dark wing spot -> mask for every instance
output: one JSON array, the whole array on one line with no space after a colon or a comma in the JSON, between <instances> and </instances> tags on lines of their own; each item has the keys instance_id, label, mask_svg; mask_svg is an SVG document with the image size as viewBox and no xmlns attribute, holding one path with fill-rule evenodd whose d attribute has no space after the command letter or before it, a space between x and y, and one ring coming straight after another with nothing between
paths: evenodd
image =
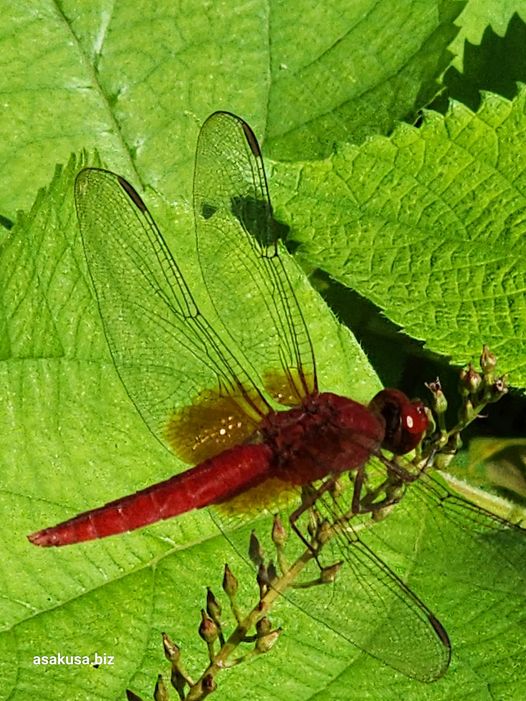
<instances>
[{"instance_id":1,"label":"dark wing spot","mask_svg":"<svg viewBox=\"0 0 526 701\"><path fill-rule=\"evenodd\" d=\"M147 211L147 208L143 201L139 195L130 183L121 176L117 176L118 181L120 185L140 211L145 212Z\"/></svg>"},{"instance_id":2,"label":"dark wing spot","mask_svg":"<svg viewBox=\"0 0 526 701\"><path fill-rule=\"evenodd\" d=\"M437 635L446 649L450 653L451 649L451 645L448 634L438 619L434 615L430 613L428 616L429 621L432 626L437 634Z\"/></svg>"},{"instance_id":3,"label":"dark wing spot","mask_svg":"<svg viewBox=\"0 0 526 701\"><path fill-rule=\"evenodd\" d=\"M242 122L242 127L248 144L254 156L261 158L261 151L256 137L254 133L247 123Z\"/></svg>"}]
</instances>

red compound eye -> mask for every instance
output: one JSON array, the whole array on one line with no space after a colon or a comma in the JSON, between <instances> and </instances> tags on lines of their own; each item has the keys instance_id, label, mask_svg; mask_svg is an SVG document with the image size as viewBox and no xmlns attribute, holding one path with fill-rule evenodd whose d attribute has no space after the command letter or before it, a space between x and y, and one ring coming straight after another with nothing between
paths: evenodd
<instances>
[{"instance_id":1,"label":"red compound eye","mask_svg":"<svg viewBox=\"0 0 526 701\"><path fill-rule=\"evenodd\" d=\"M383 419L385 426L385 435L381 446L396 454L401 455L409 452L415 448L422 438L427 428L428 422L424 404L419 400L412 401L401 391L394 389L384 389L375 396L368 406L371 411Z\"/></svg>"}]
</instances>

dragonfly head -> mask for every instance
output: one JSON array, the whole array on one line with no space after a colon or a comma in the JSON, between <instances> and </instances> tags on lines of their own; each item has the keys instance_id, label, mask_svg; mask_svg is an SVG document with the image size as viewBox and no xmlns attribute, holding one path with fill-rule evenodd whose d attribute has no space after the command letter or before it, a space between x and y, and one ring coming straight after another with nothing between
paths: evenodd
<instances>
[{"instance_id":1,"label":"dragonfly head","mask_svg":"<svg viewBox=\"0 0 526 701\"><path fill-rule=\"evenodd\" d=\"M398 455L402 455L409 452L415 448L421 440L428 426L428 420L423 402L419 400L411 400L401 391L394 389L384 389L373 398L369 405L370 411L382 419L385 425L385 432L382 447Z\"/></svg>"}]
</instances>

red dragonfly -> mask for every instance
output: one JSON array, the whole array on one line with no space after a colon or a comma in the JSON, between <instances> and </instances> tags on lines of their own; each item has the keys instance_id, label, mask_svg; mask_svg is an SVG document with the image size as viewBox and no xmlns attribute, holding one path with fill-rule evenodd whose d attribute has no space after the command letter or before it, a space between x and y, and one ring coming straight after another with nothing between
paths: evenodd
<instances>
[{"instance_id":1,"label":"red dragonfly","mask_svg":"<svg viewBox=\"0 0 526 701\"><path fill-rule=\"evenodd\" d=\"M204 317L177 263L141 197L124 178L105 170L91 168L80 171L75 184L75 198L84 249L109 348L117 371L133 403L156 438L193 467L152 486L29 535L29 541L40 546L61 546L126 532L205 506L239 502L249 494L249 502L267 505L275 495L323 480L329 487L343 471L353 476L352 512L373 511L374 503L364 510L361 488L371 461L406 481L405 470L383 456L382 448L401 456L417 446L428 425L424 406L396 390L382 390L368 406L318 388L315 358L307 324L297 299L286 254L279 240L280 228L273 217L261 153L254 133L241 118L219 111L207 119L199 134L194 179L194 210L198 256L216 328ZM355 612L347 621L337 608L335 627L347 640L410 677L429 682L440 677L448 667L451 650L447 633L433 613L384 562L357 532L345 538L341 552L354 579ZM456 513L465 504L466 521L474 520L472 507L423 473L421 478L427 498ZM504 524L486 514L476 517L479 532L499 530ZM383 634L371 635L371 619L389 621ZM189 358L200 372L185 373ZM226 265L236 274L223 275ZM240 320L234 328L230 320L236 316ZM247 321L258 317L258 327ZM327 613L319 616L330 624Z\"/></svg>"}]
</instances>

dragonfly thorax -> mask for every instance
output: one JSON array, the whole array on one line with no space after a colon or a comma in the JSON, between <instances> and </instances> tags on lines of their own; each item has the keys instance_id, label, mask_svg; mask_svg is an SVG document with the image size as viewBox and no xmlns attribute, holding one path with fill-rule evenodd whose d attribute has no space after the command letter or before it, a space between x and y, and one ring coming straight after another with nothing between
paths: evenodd
<instances>
[{"instance_id":1,"label":"dragonfly thorax","mask_svg":"<svg viewBox=\"0 0 526 701\"><path fill-rule=\"evenodd\" d=\"M302 484L320 479L329 474L351 470L365 463L373 452L379 448L384 436L384 423L363 405L350 399L331 393L321 393L307 398L302 405L283 412L274 412L265 419L260 430L262 440L272 449L275 465L275 476L296 484Z\"/></svg>"}]
</instances>

